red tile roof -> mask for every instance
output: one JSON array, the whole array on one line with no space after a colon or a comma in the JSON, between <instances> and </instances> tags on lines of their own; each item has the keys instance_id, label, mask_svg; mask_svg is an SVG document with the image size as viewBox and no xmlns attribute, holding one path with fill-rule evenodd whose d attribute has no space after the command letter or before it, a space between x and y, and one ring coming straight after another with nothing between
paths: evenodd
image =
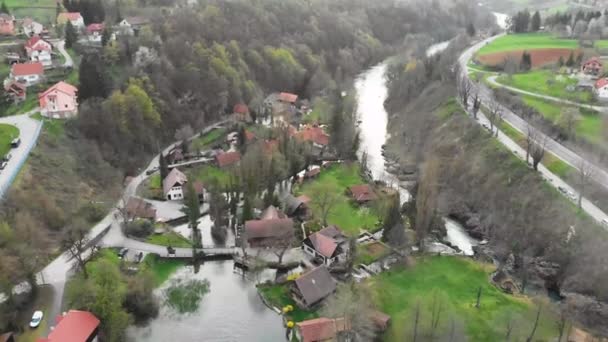
<instances>
[{"instance_id":1,"label":"red tile roof","mask_svg":"<svg viewBox=\"0 0 608 342\"><path fill-rule=\"evenodd\" d=\"M38 96L41 97L46 96L48 93L55 90L66 94L70 96L76 96L78 89L74 86L63 81L61 81L52 86Z\"/></svg>"},{"instance_id":2,"label":"red tile roof","mask_svg":"<svg viewBox=\"0 0 608 342\"><path fill-rule=\"evenodd\" d=\"M86 29L88 33L101 32L104 30L105 26L105 24L103 23L92 23L86 27Z\"/></svg>"},{"instance_id":3,"label":"red tile roof","mask_svg":"<svg viewBox=\"0 0 608 342\"><path fill-rule=\"evenodd\" d=\"M71 310L64 316L58 317L58 323L54 330L53 329L46 340L46 341L53 342L86 342L99 326L100 322L92 313L85 311Z\"/></svg>"},{"instance_id":4,"label":"red tile roof","mask_svg":"<svg viewBox=\"0 0 608 342\"><path fill-rule=\"evenodd\" d=\"M584 62L583 65L584 66L591 64L597 64L601 66L602 65L603 65L602 61L597 57L591 57L591 58Z\"/></svg>"},{"instance_id":5,"label":"red tile roof","mask_svg":"<svg viewBox=\"0 0 608 342\"><path fill-rule=\"evenodd\" d=\"M351 186L349 190L354 199L358 202L366 202L371 201L376 199L377 197L370 185L366 184Z\"/></svg>"},{"instance_id":6,"label":"red tile roof","mask_svg":"<svg viewBox=\"0 0 608 342\"><path fill-rule=\"evenodd\" d=\"M195 181L193 185L194 188L196 193L200 195L203 194L204 194L205 189L204 188L204 184L200 181Z\"/></svg>"},{"instance_id":7,"label":"red tile roof","mask_svg":"<svg viewBox=\"0 0 608 342\"><path fill-rule=\"evenodd\" d=\"M241 154L237 151L233 151L231 152L226 152L216 155L216 160L219 167L221 168L232 165L240 161L241 157Z\"/></svg>"},{"instance_id":8,"label":"red tile roof","mask_svg":"<svg viewBox=\"0 0 608 342\"><path fill-rule=\"evenodd\" d=\"M233 113L243 114L247 114L249 113L249 109L247 105L243 104L235 104L233 108Z\"/></svg>"},{"instance_id":9,"label":"red tile roof","mask_svg":"<svg viewBox=\"0 0 608 342\"><path fill-rule=\"evenodd\" d=\"M312 244L313 248L319 253L324 256L328 258L332 257L338 245L336 241L333 239L317 232L309 236L309 239Z\"/></svg>"},{"instance_id":10,"label":"red tile roof","mask_svg":"<svg viewBox=\"0 0 608 342\"><path fill-rule=\"evenodd\" d=\"M13 64L11 72L13 76L38 75L44 75L44 69L42 64L38 62L34 63L23 63Z\"/></svg>"},{"instance_id":11,"label":"red tile roof","mask_svg":"<svg viewBox=\"0 0 608 342\"><path fill-rule=\"evenodd\" d=\"M325 146L329 144L329 136L324 132L322 128L318 127L306 127L305 129L297 133L296 136L299 139L305 141L311 141L319 145Z\"/></svg>"},{"instance_id":12,"label":"red tile roof","mask_svg":"<svg viewBox=\"0 0 608 342\"><path fill-rule=\"evenodd\" d=\"M603 87L607 85L608 83L608 78L600 78L602 79L598 79L595 84L595 88L598 89Z\"/></svg>"},{"instance_id":13,"label":"red tile roof","mask_svg":"<svg viewBox=\"0 0 608 342\"><path fill-rule=\"evenodd\" d=\"M333 319L322 317L319 318L303 321L296 324L302 338L302 342L313 342L333 340L336 338L338 333L347 329L345 318L339 318Z\"/></svg>"},{"instance_id":14,"label":"red tile roof","mask_svg":"<svg viewBox=\"0 0 608 342\"><path fill-rule=\"evenodd\" d=\"M52 45L38 36L33 36L35 37L31 37L24 45L24 49L34 49L35 46L41 41L45 43L47 44L39 44L39 46L35 48L37 49L35 50L42 50L51 51L52 49Z\"/></svg>"},{"instance_id":15,"label":"red tile roof","mask_svg":"<svg viewBox=\"0 0 608 342\"><path fill-rule=\"evenodd\" d=\"M290 93L285 92L281 92L279 95L279 100L283 102L291 103L295 103L297 101L298 95L297 95Z\"/></svg>"},{"instance_id":16,"label":"red tile roof","mask_svg":"<svg viewBox=\"0 0 608 342\"><path fill-rule=\"evenodd\" d=\"M59 18L63 18L64 17L69 20L71 21L78 20L80 17L81 19L81 14L78 12L64 12L59 14Z\"/></svg>"}]
</instances>

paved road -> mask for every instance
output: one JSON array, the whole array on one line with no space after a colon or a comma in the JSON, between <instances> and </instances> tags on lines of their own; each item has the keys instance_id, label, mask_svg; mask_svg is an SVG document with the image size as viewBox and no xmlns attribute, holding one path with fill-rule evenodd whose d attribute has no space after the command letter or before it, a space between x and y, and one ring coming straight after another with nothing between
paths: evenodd
<instances>
[{"instance_id":1,"label":"paved road","mask_svg":"<svg viewBox=\"0 0 608 342\"><path fill-rule=\"evenodd\" d=\"M488 82L494 86L499 87L518 93L535 97L551 101L569 105L578 106L578 107L590 109L601 112L608 112L608 107L591 105L568 100L545 95L527 91L517 88L505 85L496 81L498 76L494 75L487 78Z\"/></svg>"},{"instance_id":2,"label":"paved road","mask_svg":"<svg viewBox=\"0 0 608 342\"><path fill-rule=\"evenodd\" d=\"M30 115L39 111L39 107L25 114L24 114L0 118L0 123L16 126L19 130L19 136L21 140L21 143L19 147L13 149L9 152L12 156L5 169L0 171L0 197L4 196L14 180L19 171L27 159L29 153L36 143L40 133L43 123L42 121L30 118Z\"/></svg>"},{"instance_id":3,"label":"paved road","mask_svg":"<svg viewBox=\"0 0 608 342\"><path fill-rule=\"evenodd\" d=\"M581 156L549 137L546 137L546 149L568 164L577 169L584 163L585 157ZM484 40L479 42L468 49L459 58L460 69L463 75L467 78L467 64L477 50L486 44L501 36L502 34ZM528 128L527 122L506 107L501 105L501 110L504 115L504 120L521 132L527 132ZM597 182L608 189L608 171L597 165L586 158L592 172L592 178ZM492 92L484 83L471 81L474 86L473 92L478 93L483 103L487 105L493 97ZM534 132L536 136L545 137L545 134L533 127L529 128Z\"/></svg>"},{"instance_id":4,"label":"paved road","mask_svg":"<svg viewBox=\"0 0 608 342\"><path fill-rule=\"evenodd\" d=\"M65 41L63 40L53 40L52 43L55 48L64 56L65 60L63 67L73 67L74 63L72 58L69 53L65 50Z\"/></svg>"},{"instance_id":5,"label":"paved road","mask_svg":"<svg viewBox=\"0 0 608 342\"><path fill-rule=\"evenodd\" d=\"M583 158L553 140L548 137L546 149L567 163L576 168L582 163ZM561 179L552 173L541 164L539 167L539 171L544 178L551 184L557 188L562 187L578 196L578 192ZM522 133L527 131L527 123L522 119L504 106L501 106L504 116L504 120L506 121ZM464 75L466 75L466 65L474 53L484 45L500 36L498 35L487 39L476 44L464 52L460 57L459 62ZM605 219L608 219L608 215L598 208L590 201L583 197L582 204L582 209L597 221L600 222ZM525 159L525 151L515 142L499 130L498 136L498 140L522 159ZM487 104L492 97L491 91L483 84L473 82L479 95L483 103ZM592 166L594 170L594 179L604 186L608 187L608 173L597 166ZM489 121L480 111L477 115L479 119L478 123L490 127ZM539 135L545 135L541 132L531 128Z\"/></svg>"}]
</instances>

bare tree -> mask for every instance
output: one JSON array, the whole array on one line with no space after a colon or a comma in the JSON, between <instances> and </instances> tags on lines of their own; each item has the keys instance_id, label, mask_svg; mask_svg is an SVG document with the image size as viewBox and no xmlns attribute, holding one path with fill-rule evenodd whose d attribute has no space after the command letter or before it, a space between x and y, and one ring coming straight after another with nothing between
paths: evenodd
<instances>
[{"instance_id":1,"label":"bare tree","mask_svg":"<svg viewBox=\"0 0 608 342\"><path fill-rule=\"evenodd\" d=\"M537 329L542 309L542 306L539 305L532 331L526 340L526 342L531 342L533 339Z\"/></svg>"},{"instance_id":2,"label":"bare tree","mask_svg":"<svg viewBox=\"0 0 608 342\"><path fill-rule=\"evenodd\" d=\"M87 229L85 223L80 221L76 221L69 225L62 242L63 246L68 252L77 262L79 267L82 271L85 279L89 277L86 268L86 258L84 254L88 247L90 241L87 235Z\"/></svg>"},{"instance_id":3,"label":"bare tree","mask_svg":"<svg viewBox=\"0 0 608 342\"><path fill-rule=\"evenodd\" d=\"M578 166L578 182L577 182L579 193L578 200L578 204L579 210L582 206L582 199L586 192L588 186L594 174L594 170L593 165L584 158L581 158L580 162Z\"/></svg>"},{"instance_id":4,"label":"bare tree","mask_svg":"<svg viewBox=\"0 0 608 342\"><path fill-rule=\"evenodd\" d=\"M176 130L174 137L177 141L184 141L188 139L194 135L194 131L190 125L188 124L187 124Z\"/></svg>"},{"instance_id":5,"label":"bare tree","mask_svg":"<svg viewBox=\"0 0 608 342\"><path fill-rule=\"evenodd\" d=\"M473 101L473 105L472 110L473 116L476 120L477 118L477 114L479 110L481 107L481 103L482 103L478 93L477 92L474 94Z\"/></svg>"},{"instance_id":6,"label":"bare tree","mask_svg":"<svg viewBox=\"0 0 608 342\"><path fill-rule=\"evenodd\" d=\"M283 229L282 234L274 239L273 238L272 251L278 258L278 263L279 267L282 264L283 258L286 252L292 245L294 241L293 228L291 229Z\"/></svg>"},{"instance_id":7,"label":"bare tree","mask_svg":"<svg viewBox=\"0 0 608 342\"><path fill-rule=\"evenodd\" d=\"M430 327L431 331L430 332L431 340L434 340L435 336L435 333L438 329L439 324L441 316L443 309L443 298L440 297L436 290L433 294L433 297L431 309L431 322Z\"/></svg>"},{"instance_id":8,"label":"bare tree","mask_svg":"<svg viewBox=\"0 0 608 342\"><path fill-rule=\"evenodd\" d=\"M413 342L415 342L417 341L418 333L418 326L420 318L421 309L420 306L420 302L418 302L416 306L415 315L414 325L413 338Z\"/></svg>"},{"instance_id":9,"label":"bare tree","mask_svg":"<svg viewBox=\"0 0 608 342\"><path fill-rule=\"evenodd\" d=\"M462 103L466 110L467 108L468 110L468 101L472 87L472 84L465 73L460 73L459 80L458 88L459 94L461 98Z\"/></svg>"},{"instance_id":10,"label":"bare tree","mask_svg":"<svg viewBox=\"0 0 608 342\"><path fill-rule=\"evenodd\" d=\"M347 326L349 329L340 335L339 341L373 341L375 337L376 332L373 320L373 304L371 300L372 296L370 288L366 285L362 284L345 283L339 285L335 294L326 300L325 306L321 310L323 316L331 318L344 319L348 322Z\"/></svg>"},{"instance_id":11,"label":"bare tree","mask_svg":"<svg viewBox=\"0 0 608 342\"><path fill-rule=\"evenodd\" d=\"M501 122L503 117L503 112L500 103L496 100L492 98L488 102L488 117L490 124L490 129L492 133L498 135L498 128Z\"/></svg>"},{"instance_id":12,"label":"bare tree","mask_svg":"<svg viewBox=\"0 0 608 342\"><path fill-rule=\"evenodd\" d=\"M519 70L519 61L513 56L510 56L506 57L503 63L503 69L507 74L509 79L511 79L513 74L517 73Z\"/></svg>"},{"instance_id":13,"label":"bare tree","mask_svg":"<svg viewBox=\"0 0 608 342\"><path fill-rule=\"evenodd\" d=\"M527 124L526 145L526 161L528 161L530 156L532 159L532 163L534 170L538 170L538 165L542 160L545 154L546 145L548 139L546 135L541 133L536 129L529 123Z\"/></svg>"},{"instance_id":14,"label":"bare tree","mask_svg":"<svg viewBox=\"0 0 608 342\"><path fill-rule=\"evenodd\" d=\"M339 198L339 189L332 185L317 183L312 187L311 192L311 205L318 211L321 216L322 223L325 227L327 224L327 219L332 210L335 206Z\"/></svg>"},{"instance_id":15,"label":"bare tree","mask_svg":"<svg viewBox=\"0 0 608 342\"><path fill-rule=\"evenodd\" d=\"M561 310L560 312L559 319L556 323L556 326L558 330L559 334L557 342L561 342L566 329L565 329L567 325L568 321L567 322L566 310Z\"/></svg>"}]
</instances>

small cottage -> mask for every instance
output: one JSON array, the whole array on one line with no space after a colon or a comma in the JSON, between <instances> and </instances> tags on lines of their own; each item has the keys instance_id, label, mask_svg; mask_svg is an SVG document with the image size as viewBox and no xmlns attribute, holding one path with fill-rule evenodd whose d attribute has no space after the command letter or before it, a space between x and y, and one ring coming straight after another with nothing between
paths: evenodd
<instances>
[{"instance_id":1,"label":"small cottage","mask_svg":"<svg viewBox=\"0 0 608 342\"><path fill-rule=\"evenodd\" d=\"M127 202L125 209L128 216L127 220L131 220L136 218L147 219L154 221L156 220L156 210L152 204L138 197L131 196Z\"/></svg>"},{"instance_id":2,"label":"small cottage","mask_svg":"<svg viewBox=\"0 0 608 342\"><path fill-rule=\"evenodd\" d=\"M40 83L44 78L44 66L39 62L34 63L21 63L13 64L10 74L10 79L23 84L27 87Z\"/></svg>"},{"instance_id":3,"label":"small cottage","mask_svg":"<svg viewBox=\"0 0 608 342\"><path fill-rule=\"evenodd\" d=\"M70 118L76 116L78 111L77 96L77 88L65 82L60 81L42 93L38 96L41 115L45 117L60 119Z\"/></svg>"},{"instance_id":4,"label":"small cottage","mask_svg":"<svg viewBox=\"0 0 608 342\"><path fill-rule=\"evenodd\" d=\"M87 311L71 310L66 313L57 317L56 319L57 325L51 331L46 339L39 339L38 342L85 342L96 341L100 324L100 320L91 313Z\"/></svg>"},{"instance_id":5,"label":"small cottage","mask_svg":"<svg viewBox=\"0 0 608 342\"><path fill-rule=\"evenodd\" d=\"M233 110L233 117L236 121L247 122L251 122L252 120L248 106L244 104L241 103L239 104L234 105Z\"/></svg>"},{"instance_id":6,"label":"small cottage","mask_svg":"<svg viewBox=\"0 0 608 342\"><path fill-rule=\"evenodd\" d=\"M104 23L91 23L93 24L89 24L86 28L86 33L89 41L99 43L101 43L103 32L105 28L105 27Z\"/></svg>"},{"instance_id":7,"label":"small cottage","mask_svg":"<svg viewBox=\"0 0 608 342\"><path fill-rule=\"evenodd\" d=\"M581 70L584 74L594 76L598 76L602 74L603 72L603 64L601 60L597 57L593 57L585 61L581 66Z\"/></svg>"},{"instance_id":8,"label":"small cottage","mask_svg":"<svg viewBox=\"0 0 608 342\"><path fill-rule=\"evenodd\" d=\"M180 200L184 198L184 192L183 188L187 181L187 176L178 169L177 168L173 168L166 177L163 181L163 189L164 197L168 200Z\"/></svg>"},{"instance_id":9,"label":"small cottage","mask_svg":"<svg viewBox=\"0 0 608 342\"><path fill-rule=\"evenodd\" d=\"M356 203L360 204L364 204L368 203L377 199L377 196L370 185L366 184L358 185L349 187L348 192L350 196Z\"/></svg>"},{"instance_id":10,"label":"small cottage","mask_svg":"<svg viewBox=\"0 0 608 342\"><path fill-rule=\"evenodd\" d=\"M294 285L291 290L292 299L303 309L310 309L316 307L326 298L335 292L337 284L324 264L305 273L295 280Z\"/></svg>"},{"instance_id":11,"label":"small cottage","mask_svg":"<svg viewBox=\"0 0 608 342\"><path fill-rule=\"evenodd\" d=\"M48 42L38 36L34 36L27 41L24 46L26 53L31 62L40 62L44 67L48 67L52 66L52 54L51 56L52 49L52 45Z\"/></svg>"},{"instance_id":12,"label":"small cottage","mask_svg":"<svg viewBox=\"0 0 608 342\"><path fill-rule=\"evenodd\" d=\"M594 92L600 100L608 100L608 78L599 78L595 83L594 88Z\"/></svg>"},{"instance_id":13,"label":"small cottage","mask_svg":"<svg viewBox=\"0 0 608 342\"><path fill-rule=\"evenodd\" d=\"M308 236L303 242L302 247L303 251L312 257L315 261L328 267L335 263L342 262L346 260L347 253L349 246L347 238L337 226L328 226L319 231Z\"/></svg>"}]
</instances>

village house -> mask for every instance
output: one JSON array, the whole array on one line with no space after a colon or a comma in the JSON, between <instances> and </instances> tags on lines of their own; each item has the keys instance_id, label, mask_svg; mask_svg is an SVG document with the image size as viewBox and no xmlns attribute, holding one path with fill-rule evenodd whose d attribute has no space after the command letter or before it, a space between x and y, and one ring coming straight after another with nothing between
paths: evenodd
<instances>
[{"instance_id":1,"label":"village house","mask_svg":"<svg viewBox=\"0 0 608 342\"><path fill-rule=\"evenodd\" d=\"M178 169L177 168L173 168L166 177L163 181L163 191L164 197L168 200L181 200L184 196L184 192L183 188L187 181L187 176Z\"/></svg>"},{"instance_id":2,"label":"village house","mask_svg":"<svg viewBox=\"0 0 608 342\"><path fill-rule=\"evenodd\" d=\"M315 126L307 126L295 135L298 140L312 143L315 148L322 150L329 145L329 135L326 134L321 127Z\"/></svg>"},{"instance_id":3,"label":"village house","mask_svg":"<svg viewBox=\"0 0 608 342\"><path fill-rule=\"evenodd\" d=\"M146 219L153 221L157 220L156 219L156 210L152 204L138 197L133 196L129 198L125 207L125 210L128 216L127 220L132 220L137 218Z\"/></svg>"},{"instance_id":4,"label":"village house","mask_svg":"<svg viewBox=\"0 0 608 342\"><path fill-rule=\"evenodd\" d=\"M91 313L86 311L70 310L66 314L58 316L56 320L57 324L54 329L52 329L47 338L39 338L36 342L91 342L97 340L98 330L101 321Z\"/></svg>"},{"instance_id":5,"label":"village house","mask_svg":"<svg viewBox=\"0 0 608 342\"><path fill-rule=\"evenodd\" d=\"M27 87L40 83L44 78L44 68L42 64L38 62L34 63L21 63L13 64L11 70L9 77L12 80L23 84Z\"/></svg>"},{"instance_id":6,"label":"village house","mask_svg":"<svg viewBox=\"0 0 608 342\"><path fill-rule=\"evenodd\" d=\"M15 29L14 24L15 20L13 16L9 15L10 14L1 13L0 16L0 35L14 35L15 33Z\"/></svg>"},{"instance_id":7,"label":"village house","mask_svg":"<svg viewBox=\"0 0 608 342\"><path fill-rule=\"evenodd\" d=\"M249 220L245 222L244 228L244 232L248 245L253 248L270 247L277 245L277 241L293 239L294 233L294 223L292 219L288 218L272 218L270 219Z\"/></svg>"},{"instance_id":8,"label":"village house","mask_svg":"<svg viewBox=\"0 0 608 342\"><path fill-rule=\"evenodd\" d=\"M42 116L57 119L64 119L76 116L78 111L77 96L77 88L65 82L60 81L42 93L38 97Z\"/></svg>"},{"instance_id":9,"label":"village house","mask_svg":"<svg viewBox=\"0 0 608 342\"><path fill-rule=\"evenodd\" d=\"M594 92L600 100L608 100L608 78L601 78L596 81L594 87Z\"/></svg>"},{"instance_id":10,"label":"village house","mask_svg":"<svg viewBox=\"0 0 608 342\"><path fill-rule=\"evenodd\" d=\"M302 219L307 218L308 214L308 206L306 201L307 197L304 196L296 197L291 194L287 194L283 200L285 211L290 217L296 217Z\"/></svg>"},{"instance_id":11,"label":"village house","mask_svg":"<svg viewBox=\"0 0 608 342\"><path fill-rule=\"evenodd\" d=\"M225 168L239 163L241 159L241 155L240 152L236 151L231 151L229 152L225 152L219 153L215 156L215 160L218 167L221 168Z\"/></svg>"},{"instance_id":12,"label":"village house","mask_svg":"<svg viewBox=\"0 0 608 342\"><path fill-rule=\"evenodd\" d=\"M239 104L234 105L233 110L233 119L237 121L246 122L251 122L252 120L248 106L244 104L241 103Z\"/></svg>"},{"instance_id":13,"label":"village house","mask_svg":"<svg viewBox=\"0 0 608 342\"><path fill-rule=\"evenodd\" d=\"M30 18L26 18L22 21L22 25L21 27L22 33L28 37L32 37L42 35L45 30L44 31L44 26L40 23L37 22Z\"/></svg>"},{"instance_id":14,"label":"village house","mask_svg":"<svg viewBox=\"0 0 608 342\"><path fill-rule=\"evenodd\" d=\"M136 16L132 17L128 17L123 19L118 25L120 32L120 34L125 35L133 35L137 36L142 27L143 27L149 23L148 19L141 17Z\"/></svg>"},{"instance_id":15,"label":"village house","mask_svg":"<svg viewBox=\"0 0 608 342\"><path fill-rule=\"evenodd\" d=\"M104 23L91 23L93 24L89 24L86 28L86 32L88 40L91 42L101 43L102 39L103 32L105 28L105 27Z\"/></svg>"},{"instance_id":16,"label":"village house","mask_svg":"<svg viewBox=\"0 0 608 342\"><path fill-rule=\"evenodd\" d=\"M322 317L318 318L312 319L296 323L296 327L294 331L299 342L323 342L336 341L340 333L351 329L349 328L345 318L329 318Z\"/></svg>"},{"instance_id":17,"label":"village house","mask_svg":"<svg viewBox=\"0 0 608 342\"><path fill-rule=\"evenodd\" d=\"M183 162L185 158L184 157L183 150L180 148L174 148L167 154L166 158L169 165L175 164Z\"/></svg>"},{"instance_id":18,"label":"village house","mask_svg":"<svg viewBox=\"0 0 608 342\"><path fill-rule=\"evenodd\" d=\"M52 49L52 45L48 42L38 36L34 36L27 41L24 46L27 55L31 62L40 62L44 67L48 67L52 66L52 54L51 56Z\"/></svg>"},{"instance_id":19,"label":"village house","mask_svg":"<svg viewBox=\"0 0 608 342\"><path fill-rule=\"evenodd\" d=\"M319 231L308 236L303 242L302 247L303 251L309 255L315 260L328 267L335 263L345 262L348 249L348 239L337 226L328 226Z\"/></svg>"},{"instance_id":20,"label":"village house","mask_svg":"<svg viewBox=\"0 0 608 342\"><path fill-rule=\"evenodd\" d=\"M260 220L283 219L284 219L288 218L286 214L279 209L272 205L271 205L263 211L260 216Z\"/></svg>"},{"instance_id":21,"label":"village house","mask_svg":"<svg viewBox=\"0 0 608 342\"><path fill-rule=\"evenodd\" d=\"M334 280L326 266L322 265L311 270L303 274L293 282L294 284L291 289L291 296L298 306L304 309L310 309L317 306L327 297L335 292L337 284L335 280Z\"/></svg>"},{"instance_id":22,"label":"village house","mask_svg":"<svg viewBox=\"0 0 608 342\"><path fill-rule=\"evenodd\" d=\"M27 93L26 86L22 83L14 81L10 81L4 85L5 92L5 96L9 97L13 103L19 103L25 100Z\"/></svg>"},{"instance_id":23,"label":"village house","mask_svg":"<svg viewBox=\"0 0 608 342\"><path fill-rule=\"evenodd\" d=\"M84 21L83 18L79 12L61 12L57 17L57 24L59 25L63 25L67 24L68 20L76 29L81 29L85 27Z\"/></svg>"},{"instance_id":24,"label":"village house","mask_svg":"<svg viewBox=\"0 0 608 342\"><path fill-rule=\"evenodd\" d=\"M285 92L281 92L279 95L278 100L283 103L296 106L294 105L296 104L298 97L298 95L290 93Z\"/></svg>"},{"instance_id":25,"label":"village house","mask_svg":"<svg viewBox=\"0 0 608 342\"><path fill-rule=\"evenodd\" d=\"M581 66L581 70L584 74L594 76L600 76L603 72L603 64L601 60L597 57L593 57L585 61Z\"/></svg>"},{"instance_id":26,"label":"village house","mask_svg":"<svg viewBox=\"0 0 608 342\"><path fill-rule=\"evenodd\" d=\"M355 185L348 188L348 193L355 202L359 204L364 204L368 203L377 199L377 196L370 185L366 184L360 185Z\"/></svg>"}]
</instances>

